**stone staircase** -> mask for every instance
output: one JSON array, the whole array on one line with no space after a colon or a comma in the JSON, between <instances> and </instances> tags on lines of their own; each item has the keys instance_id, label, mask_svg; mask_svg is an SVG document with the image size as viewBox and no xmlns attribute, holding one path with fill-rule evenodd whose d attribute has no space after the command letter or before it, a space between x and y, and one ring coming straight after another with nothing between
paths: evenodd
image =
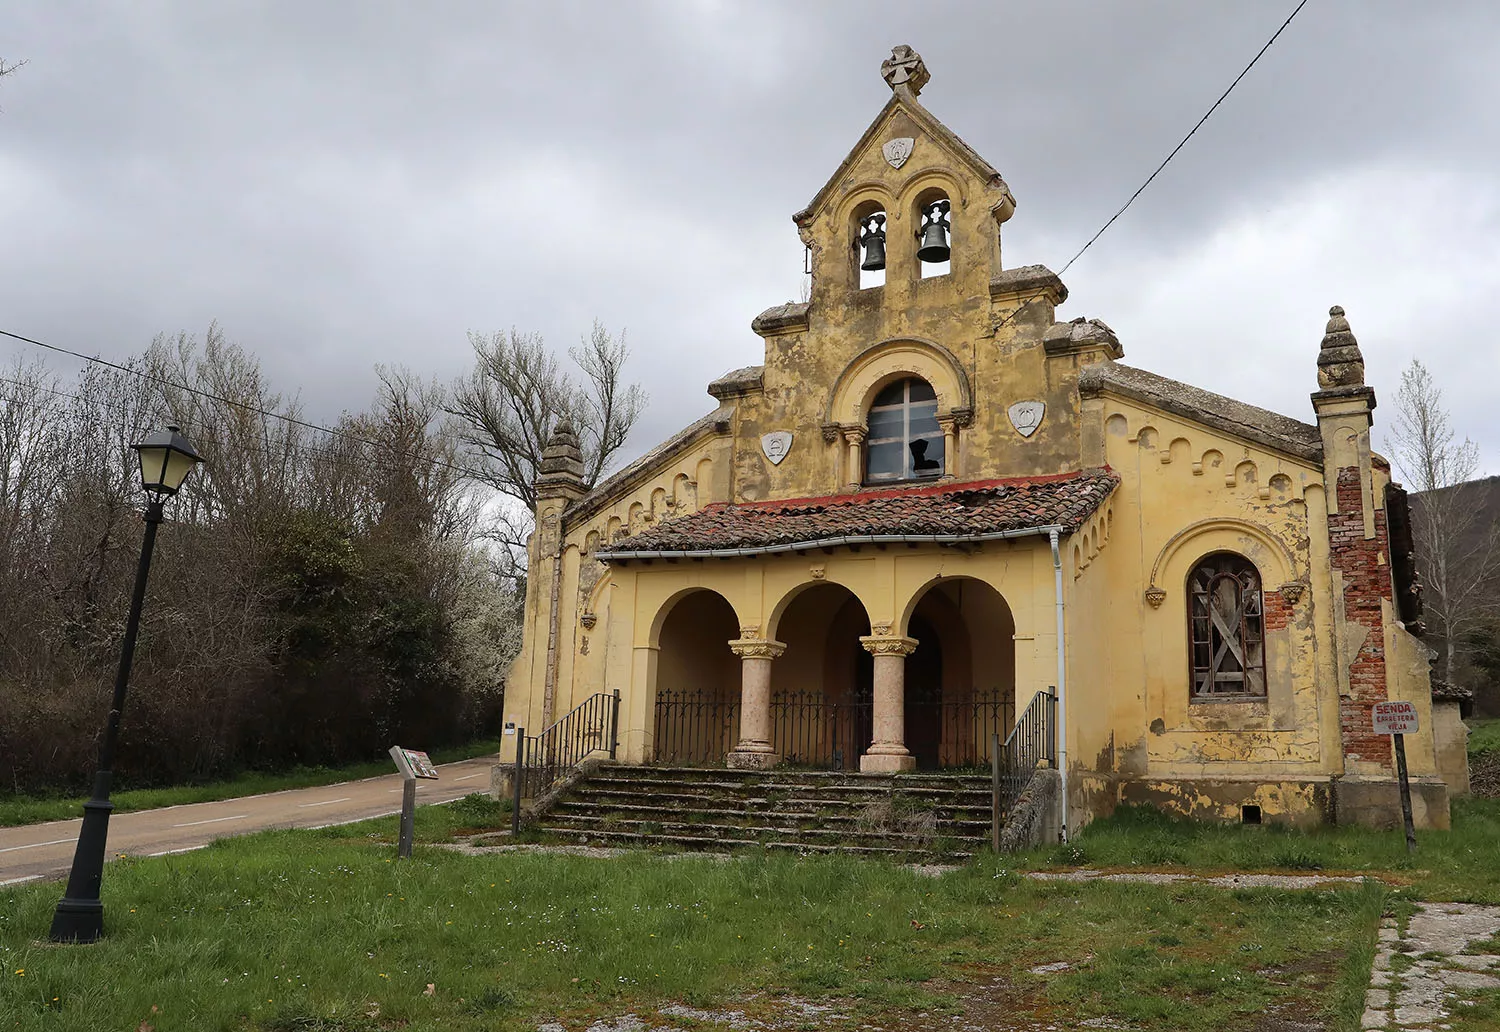
<instances>
[{"instance_id":1,"label":"stone staircase","mask_svg":"<svg viewBox=\"0 0 1500 1032\"><path fill-rule=\"evenodd\" d=\"M758 771L609 764L601 766L572 787L534 825L547 840L606 846L658 845L676 849L721 851L754 848L906 858L967 859L989 842L991 815L991 788L988 776L919 773L886 775L812 771Z\"/></svg>"}]
</instances>

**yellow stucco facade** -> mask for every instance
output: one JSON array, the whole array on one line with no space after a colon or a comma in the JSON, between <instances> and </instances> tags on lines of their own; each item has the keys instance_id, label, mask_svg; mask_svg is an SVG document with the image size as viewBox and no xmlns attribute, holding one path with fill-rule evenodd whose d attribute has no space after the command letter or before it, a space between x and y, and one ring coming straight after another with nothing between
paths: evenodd
<instances>
[{"instance_id":1,"label":"yellow stucco facade","mask_svg":"<svg viewBox=\"0 0 1500 1032\"><path fill-rule=\"evenodd\" d=\"M1348 322L1336 309L1320 349L1309 339L1310 423L1286 418L1123 365L1116 335L1099 320L1056 320L1068 290L1047 268L1002 265L1001 230L1017 205L1004 179L917 101L926 70L902 47L884 67L893 96L795 223L812 261L810 301L771 308L752 323L765 345L764 365L731 372L709 387L716 409L587 493L577 478L565 432L544 461L530 558L525 644L508 681L506 720L535 732L597 692L621 693L620 757L639 764L665 757L662 699L690 693L708 722L692 732L705 760L753 765L819 756L872 771L972 762L1002 712L1002 736L1039 691L1061 689L1071 826L1132 801L1218 819L1389 821L1396 812L1390 737L1373 735L1367 710L1385 698L1415 703L1423 731L1406 739L1419 825L1447 826L1447 795L1434 758L1425 647L1405 629L1387 522L1389 468L1369 447L1374 399ZM875 409L927 426L930 469L875 480L877 463L907 460L871 418ZM979 497L1010 521L954 533L876 525L891 504L944 519ZM1212 591L1236 593L1241 623L1192 621L1193 581L1215 555L1253 572L1210 582ZM1040 508L1030 524L1014 515L1016 491L1063 492L1083 474L1109 480L1084 506ZM1243 654L1240 690L1203 692L1194 634L1213 652ZM790 699L820 706L819 746L789 745ZM948 263L923 263L917 253L938 203L946 201ZM832 512L852 513L876 529L856 534L841 526L787 541ZM883 215L884 283L870 284L868 226ZM870 709L841 731L825 717L858 699ZM888 401L903 383L927 384L933 401ZM767 527L765 538L734 537L729 525Z\"/></svg>"}]
</instances>

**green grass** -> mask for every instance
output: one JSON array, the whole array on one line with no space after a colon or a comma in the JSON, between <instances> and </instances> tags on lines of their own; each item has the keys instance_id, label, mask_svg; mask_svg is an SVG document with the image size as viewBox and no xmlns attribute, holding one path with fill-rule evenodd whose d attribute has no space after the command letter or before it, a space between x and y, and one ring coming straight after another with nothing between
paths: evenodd
<instances>
[{"instance_id":1,"label":"green grass","mask_svg":"<svg viewBox=\"0 0 1500 1032\"><path fill-rule=\"evenodd\" d=\"M1323 827L1302 831L1271 825L1255 827L1195 823L1143 807L1123 807L1111 819L1095 822L1070 843L1033 850L1023 860L1037 867L1079 866L1118 868L1187 869L1211 872L1250 871L1384 873L1397 881L1407 883L1424 899L1500 904L1500 866L1494 859L1500 852L1500 800L1464 798L1452 801L1453 831L1417 832L1418 852L1408 856L1402 833L1354 827Z\"/></svg>"},{"instance_id":2,"label":"green grass","mask_svg":"<svg viewBox=\"0 0 1500 1032\"><path fill-rule=\"evenodd\" d=\"M471 857L425 845L406 863L374 838L394 830L390 820L315 832L272 832L225 841L190 855L111 863L105 878L108 937L92 947L41 944L60 887L29 885L0 890L0 1030L115 1028L273 1030L532 1030L542 1020L563 1020L569 1029L632 1011L646 1017L668 1001L770 1014L778 994L837 1001L841 1012L896 1028L919 1013L950 1015L963 997L985 986L994 1014L1035 1013L1062 1027L1105 1015L1147 1030L1250 1030L1265 1013L1327 1016L1343 1029L1358 1017L1376 922L1387 901L1380 887L1314 892L1232 891L1176 886L1040 883L1018 876L1008 858L988 858L938 880L880 862L756 854L728 861L637 853L615 860L521 853ZM1059 974L1032 974L1030 968L1062 960L1073 965ZM435 821L454 807L428 807L421 817Z\"/></svg>"},{"instance_id":3,"label":"green grass","mask_svg":"<svg viewBox=\"0 0 1500 1032\"><path fill-rule=\"evenodd\" d=\"M394 773L394 767L389 759L339 767L299 767L285 772L249 772L231 779L192 785L115 791L110 795L116 812L152 809L169 806L213 801L291 789L318 786ZM0 794L0 827L22 825L81 817L84 797L58 796L24 796ZM489 739L434 751L434 762L445 763L498 752L498 739Z\"/></svg>"},{"instance_id":4,"label":"green grass","mask_svg":"<svg viewBox=\"0 0 1500 1032\"><path fill-rule=\"evenodd\" d=\"M1408 915L1415 899L1500 902L1500 801L1459 800L1451 833L1421 833L1419 853L1408 859L1399 832L1199 825L1133 807L1091 825L1071 843L1007 857L988 856L937 880L882 862L755 852L727 861L640 851L615 859L511 853L468 856L424 843L410 862L394 859L395 817L309 832L272 832L224 841L195 854L111 863L105 877L108 938L93 947L58 947L42 942L61 886L29 884L0 889L0 1032L105 1028L311 1032L534 1029L545 1020L573 1029L630 1012L664 1026L655 1009L668 1003L747 1010L754 1018L787 1021L782 995L834 1004L850 1021L916 1029L954 1027L953 1014L984 1027L1008 1027L1017 1020L1066 1028L1103 1017L1145 1032L1254 1032L1279 1020L1322 1021L1334 1032L1357 1032L1381 914ZM1076 865L1130 869L1368 873L1381 880L1308 891L1141 884L1036 882L1020 872ZM435 843L507 823L507 805L476 795L417 811L418 842ZM1451 1019L1456 1032L1496 1027L1500 994L1484 993ZM1031 969L1059 962L1070 966L1047 975Z\"/></svg>"},{"instance_id":5,"label":"green grass","mask_svg":"<svg viewBox=\"0 0 1500 1032\"><path fill-rule=\"evenodd\" d=\"M1469 720L1470 735L1467 748L1471 760L1486 753L1500 753L1500 719Z\"/></svg>"}]
</instances>

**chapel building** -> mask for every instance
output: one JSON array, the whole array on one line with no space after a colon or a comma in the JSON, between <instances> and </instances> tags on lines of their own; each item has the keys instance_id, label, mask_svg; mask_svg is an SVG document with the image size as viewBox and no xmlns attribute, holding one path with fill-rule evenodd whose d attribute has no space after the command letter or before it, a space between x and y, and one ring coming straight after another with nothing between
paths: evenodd
<instances>
[{"instance_id":1,"label":"chapel building","mask_svg":"<svg viewBox=\"0 0 1500 1032\"><path fill-rule=\"evenodd\" d=\"M576 437L566 423L555 430L539 476L522 651L508 679L507 722L543 729L596 693L620 693L619 759L628 764L793 765L872 772L977 767L1041 698L1054 698L1071 826L1130 802L1218 820L1387 823L1397 811L1392 736L1374 732L1372 704L1393 699L1415 704L1421 730L1405 737L1418 827L1448 826L1448 784L1467 783L1457 713L1433 705L1403 495L1370 442L1375 399L1351 325L1337 306L1308 350L1309 421L1290 418L1123 364L1123 346L1102 320L1056 318L1068 288L1045 266L1002 264L1002 228L1017 204L1001 175L918 102L929 75L918 54L899 46L881 68L893 95L795 222L811 261L810 301L769 308L751 323L765 345L764 365L735 370L708 385L715 409L586 493Z\"/></svg>"}]
</instances>

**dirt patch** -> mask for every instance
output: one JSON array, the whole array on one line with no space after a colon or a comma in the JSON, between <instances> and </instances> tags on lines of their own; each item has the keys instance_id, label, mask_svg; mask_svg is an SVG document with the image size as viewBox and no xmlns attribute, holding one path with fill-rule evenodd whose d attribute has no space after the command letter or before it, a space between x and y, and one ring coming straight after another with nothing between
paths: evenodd
<instances>
[{"instance_id":1,"label":"dirt patch","mask_svg":"<svg viewBox=\"0 0 1500 1032\"><path fill-rule=\"evenodd\" d=\"M1470 758L1470 780L1471 790L1474 795L1485 798L1500 798L1500 751L1488 751Z\"/></svg>"}]
</instances>

